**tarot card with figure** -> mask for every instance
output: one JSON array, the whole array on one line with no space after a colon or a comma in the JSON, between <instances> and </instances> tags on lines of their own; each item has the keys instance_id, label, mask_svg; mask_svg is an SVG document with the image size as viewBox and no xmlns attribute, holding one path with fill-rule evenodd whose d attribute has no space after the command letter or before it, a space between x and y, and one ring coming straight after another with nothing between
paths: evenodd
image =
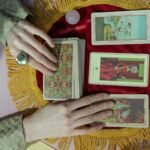
<instances>
[{"instance_id":1,"label":"tarot card with figure","mask_svg":"<svg viewBox=\"0 0 150 150\"><path fill-rule=\"evenodd\" d=\"M92 16L92 44L95 45L107 45L126 44L143 44L150 43L150 11L148 10L140 10L136 11L123 11L115 12L97 13L93 13Z\"/></svg>"},{"instance_id":2,"label":"tarot card with figure","mask_svg":"<svg viewBox=\"0 0 150 150\"><path fill-rule=\"evenodd\" d=\"M122 53L102 53L92 52L90 55L90 60L89 79L89 83L92 84L107 85L126 86L146 87L148 86L149 66L149 55L145 54L140 54L126 53L128 54Z\"/></svg>"},{"instance_id":3,"label":"tarot card with figure","mask_svg":"<svg viewBox=\"0 0 150 150\"><path fill-rule=\"evenodd\" d=\"M125 127L142 128L147 128L149 125L149 99L148 95L142 94L138 94L134 95L130 94L121 94L117 95L113 94L110 97L110 99L114 100L116 103L113 109L113 116L103 120L100 120L100 122L105 122L106 126L109 127Z\"/></svg>"}]
</instances>

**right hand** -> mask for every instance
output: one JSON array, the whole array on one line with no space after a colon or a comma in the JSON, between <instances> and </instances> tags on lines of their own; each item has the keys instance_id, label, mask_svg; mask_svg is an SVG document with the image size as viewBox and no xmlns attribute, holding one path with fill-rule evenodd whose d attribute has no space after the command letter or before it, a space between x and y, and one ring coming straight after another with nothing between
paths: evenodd
<instances>
[{"instance_id":1,"label":"right hand","mask_svg":"<svg viewBox=\"0 0 150 150\"><path fill-rule=\"evenodd\" d=\"M32 115L25 118L23 122L26 136L26 141L29 142L36 140L50 137L51 138L62 137L79 135L88 134L88 133L96 131L103 128L104 125L100 124L96 124L95 126L83 126L85 125L89 125L93 123L98 120L104 119L108 117L112 116L112 107L115 105L113 101L109 100L109 96L110 95L102 93L104 94L98 94L85 97L81 98L77 100L71 100L69 101L52 103L38 110L33 114ZM99 102L100 103L95 103L95 102Z\"/></svg>"}]
</instances>

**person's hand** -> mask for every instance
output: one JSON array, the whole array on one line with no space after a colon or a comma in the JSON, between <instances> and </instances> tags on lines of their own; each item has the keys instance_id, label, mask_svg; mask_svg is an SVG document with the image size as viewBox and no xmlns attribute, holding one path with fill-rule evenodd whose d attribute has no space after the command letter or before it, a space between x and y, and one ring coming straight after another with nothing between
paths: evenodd
<instances>
[{"instance_id":1,"label":"person's hand","mask_svg":"<svg viewBox=\"0 0 150 150\"><path fill-rule=\"evenodd\" d=\"M29 65L43 73L52 75L55 70L56 72L57 67L56 65L57 61L57 58L51 53L49 49L48 49L34 37L35 35L38 36L44 40L50 46L48 47L54 48L55 46L52 40L48 35L38 28L33 25L27 21L23 20L25 21L20 21L10 32L8 35L7 40L8 45L13 56L18 56L18 54L22 51L23 51L29 55L28 62Z\"/></svg>"},{"instance_id":2,"label":"person's hand","mask_svg":"<svg viewBox=\"0 0 150 150\"><path fill-rule=\"evenodd\" d=\"M66 102L52 103L38 110L33 114L24 119L23 123L24 125L25 133L27 142L28 142L44 138L52 137L50 138L63 137L70 136L81 135L96 131L100 129L104 126L102 123L96 124L92 124L98 120L104 119L108 117L112 116L112 108L115 104L113 101L109 100L109 96L110 95L102 93L104 94L98 94L85 97L81 98L77 100L71 100ZM89 125L89 126L85 126L85 125Z\"/></svg>"}]
</instances>

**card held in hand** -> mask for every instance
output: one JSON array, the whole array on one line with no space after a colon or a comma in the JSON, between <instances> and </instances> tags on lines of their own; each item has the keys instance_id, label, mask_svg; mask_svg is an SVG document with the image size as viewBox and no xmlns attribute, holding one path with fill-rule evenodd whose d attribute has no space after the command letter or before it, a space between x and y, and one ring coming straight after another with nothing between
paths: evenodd
<instances>
[{"instance_id":1,"label":"card held in hand","mask_svg":"<svg viewBox=\"0 0 150 150\"><path fill-rule=\"evenodd\" d=\"M110 99L114 100L116 103L113 109L113 116L103 120L100 120L100 122L104 122L106 125L106 127L122 127L139 128L147 128L149 125L149 99L148 95L142 94L134 94L136 95L130 94L112 94L110 97Z\"/></svg>"}]
</instances>

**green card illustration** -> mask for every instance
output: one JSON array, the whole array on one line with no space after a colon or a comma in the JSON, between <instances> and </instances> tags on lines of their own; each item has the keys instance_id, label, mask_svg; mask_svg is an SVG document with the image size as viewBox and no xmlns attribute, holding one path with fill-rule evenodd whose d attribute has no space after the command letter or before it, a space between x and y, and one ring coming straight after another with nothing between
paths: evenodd
<instances>
[{"instance_id":1,"label":"green card illustration","mask_svg":"<svg viewBox=\"0 0 150 150\"><path fill-rule=\"evenodd\" d=\"M146 40L147 38L147 24L146 15L136 15L132 16L126 15L128 16L118 16L96 17L95 20L95 25L96 41L106 41L123 40Z\"/></svg>"}]
</instances>

